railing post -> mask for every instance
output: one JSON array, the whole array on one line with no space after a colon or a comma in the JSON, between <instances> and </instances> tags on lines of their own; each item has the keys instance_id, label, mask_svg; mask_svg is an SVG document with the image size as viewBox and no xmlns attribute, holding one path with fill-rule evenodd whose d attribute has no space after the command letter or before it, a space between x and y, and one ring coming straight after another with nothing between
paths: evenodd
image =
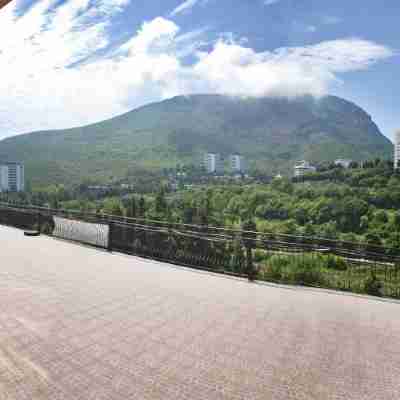
<instances>
[{"instance_id":1,"label":"railing post","mask_svg":"<svg viewBox=\"0 0 400 400\"><path fill-rule=\"evenodd\" d=\"M37 218L38 232L41 233L42 227L42 220L40 211L38 211Z\"/></svg>"},{"instance_id":2,"label":"railing post","mask_svg":"<svg viewBox=\"0 0 400 400\"><path fill-rule=\"evenodd\" d=\"M255 271L254 267L252 251L252 247L247 244L246 247L246 266L248 278L249 281L254 281L255 279Z\"/></svg>"},{"instance_id":3,"label":"railing post","mask_svg":"<svg viewBox=\"0 0 400 400\"><path fill-rule=\"evenodd\" d=\"M246 271L249 281L255 281L257 274L253 261L253 257L252 250L254 246L254 242L257 237L255 221L249 220L243 223L242 229L248 232L244 232L245 237L243 241L246 249Z\"/></svg>"},{"instance_id":4,"label":"railing post","mask_svg":"<svg viewBox=\"0 0 400 400\"><path fill-rule=\"evenodd\" d=\"M111 252L112 250L112 246L113 228L113 221L109 221L108 224L109 229L108 234L108 240L107 247L107 251Z\"/></svg>"}]
</instances>

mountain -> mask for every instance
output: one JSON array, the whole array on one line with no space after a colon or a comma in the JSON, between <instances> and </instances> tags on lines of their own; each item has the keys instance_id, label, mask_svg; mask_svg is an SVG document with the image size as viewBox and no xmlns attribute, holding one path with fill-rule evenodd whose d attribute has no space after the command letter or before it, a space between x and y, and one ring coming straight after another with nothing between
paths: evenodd
<instances>
[{"instance_id":1,"label":"mountain","mask_svg":"<svg viewBox=\"0 0 400 400\"><path fill-rule=\"evenodd\" d=\"M79 128L31 133L8 138L0 142L0 160L9 161L16 160L25 162L27 177L35 184L62 183L76 183L88 177L105 181L133 176L144 171L176 166L177 162L189 164L199 163L203 151L221 152L224 156L237 151L246 157L251 168L261 169L268 173L289 172L294 162L300 158L315 162L326 160L331 161L337 158L349 158L355 160L379 157L390 158L393 145L380 131L369 115L358 106L341 98L329 96L318 99L308 96L293 99L277 98L241 98L218 95L193 95L177 97L145 106L108 120Z\"/></svg>"}]
</instances>

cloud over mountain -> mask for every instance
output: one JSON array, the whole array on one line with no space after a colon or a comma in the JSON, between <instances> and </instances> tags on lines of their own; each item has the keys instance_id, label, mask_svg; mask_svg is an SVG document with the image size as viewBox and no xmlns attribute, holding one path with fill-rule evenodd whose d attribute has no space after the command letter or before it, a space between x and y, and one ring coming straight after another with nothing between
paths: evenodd
<instances>
[{"instance_id":1,"label":"cloud over mountain","mask_svg":"<svg viewBox=\"0 0 400 400\"><path fill-rule=\"evenodd\" d=\"M0 135L8 135L32 130L75 126L107 118L148 102L188 93L219 93L243 96L296 96L305 94L324 95L332 85L340 81L340 74L367 68L376 63L393 55L392 49L370 41L354 38L327 41L303 47L287 47L259 52L240 41L209 37L206 28L185 32L173 21L164 17L158 17L146 22L122 44L114 45L110 27L113 21L128 4L130 0L68 0L61 4L54 0L43 0L24 10L21 2L12 3L0 13L0 62L3 78L0 82Z\"/></svg>"}]
</instances>

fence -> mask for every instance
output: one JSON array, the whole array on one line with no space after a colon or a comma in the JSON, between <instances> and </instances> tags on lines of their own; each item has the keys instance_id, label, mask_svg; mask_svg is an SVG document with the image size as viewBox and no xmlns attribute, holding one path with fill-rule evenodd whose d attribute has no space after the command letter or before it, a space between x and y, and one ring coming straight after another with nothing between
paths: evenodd
<instances>
[{"instance_id":1,"label":"fence","mask_svg":"<svg viewBox=\"0 0 400 400\"><path fill-rule=\"evenodd\" d=\"M39 230L43 233L113 251L117 251L186 266L255 279L262 279L270 281L328 287L336 289L368 293L400 298L400 250L363 243L353 243L320 238L255 232L206 226L200 226L107 215L46 208L5 203L0 203L0 224L7 225L23 229Z\"/></svg>"}]
</instances>

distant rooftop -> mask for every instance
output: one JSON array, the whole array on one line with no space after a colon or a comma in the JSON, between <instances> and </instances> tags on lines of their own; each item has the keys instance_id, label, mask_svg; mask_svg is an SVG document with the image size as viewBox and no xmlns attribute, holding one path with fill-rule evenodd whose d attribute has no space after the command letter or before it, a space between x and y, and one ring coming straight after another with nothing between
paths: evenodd
<instances>
[{"instance_id":1,"label":"distant rooftop","mask_svg":"<svg viewBox=\"0 0 400 400\"><path fill-rule=\"evenodd\" d=\"M25 164L23 162L11 161L1 161L0 159L0 165L21 165Z\"/></svg>"}]
</instances>

